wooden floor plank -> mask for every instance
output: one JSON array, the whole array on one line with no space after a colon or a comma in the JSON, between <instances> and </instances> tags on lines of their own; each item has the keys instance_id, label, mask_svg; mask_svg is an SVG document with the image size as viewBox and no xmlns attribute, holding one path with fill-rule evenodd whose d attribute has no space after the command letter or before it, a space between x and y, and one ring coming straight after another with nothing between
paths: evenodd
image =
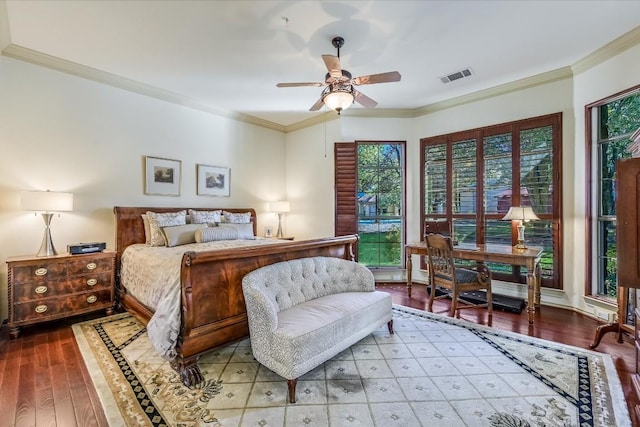
<instances>
[{"instance_id":1,"label":"wooden floor plank","mask_svg":"<svg viewBox=\"0 0 640 427\"><path fill-rule=\"evenodd\" d=\"M55 408L55 420L57 426L64 426L77 427L77 423L69 386L62 348L62 330L57 330L50 333L52 340L49 349L49 358L52 386L52 390Z\"/></svg>"},{"instance_id":2,"label":"wooden floor plank","mask_svg":"<svg viewBox=\"0 0 640 427\"><path fill-rule=\"evenodd\" d=\"M35 405L35 399L34 350L34 340L32 335L23 340L22 344L21 361L19 369L19 380L15 422L15 427L29 427L35 425L35 416L36 412Z\"/></svg>"},{"instance_id":3,"label":"wooden floor plank","mask_svg":"<svg viewBox=\"0 0 640 427\"><path fill-rule=\"evenodd\" d=\"M48 352L50 334L49 332L38 333L35 337L35 362L34 366L35 382L35 397L36 419L36 425L44 427L55 427L55 411L53 395L52 380L50 369L49 350Z\"/></svg>"},{"instance_id":4,"label":"wooden floor plank","mask_svg":"<svg viewBox=\"0 0 640 427\"><path fill-rule=\"evenodd\" d=\"M5 338L0 345L0 348L6 356L6 361L2 378L2 383L0 383L0 425L5 426L13 426L15 422L18 395L19 375L22 353L22 341L18 340L9 342Z\"/></svg>"},{"instance_id":5,"label":"wooden floor plank","mask_svg":"<svg viewBox=\"0 0 640 427\"><path fill-rule=\"evenodd\" d=\"M76 356L76 342L68 339L62 343L62 350L65 360L65 364L71 397L78 425L88 427L97 426L97 422L91 400L87 391L87 386L81 371L80 366L83 362L79 361Z\"/></svg>"}]
</instances>

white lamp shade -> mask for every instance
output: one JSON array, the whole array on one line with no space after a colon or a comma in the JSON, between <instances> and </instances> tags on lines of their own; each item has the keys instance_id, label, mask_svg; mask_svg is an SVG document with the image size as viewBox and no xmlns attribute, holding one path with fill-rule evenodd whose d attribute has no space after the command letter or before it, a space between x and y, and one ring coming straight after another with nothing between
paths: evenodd
<instances>
[{"instance_id":1,"label":"white lamp shade","mask_svg":"<svg viewBox=\"0 0 640 427\"><path fill-rule=\"evenodd\" d=\"M524 221L539 220L539 219L530 206L520 206L518 207L512 206L507 213L502 219L505 220L515 220Z\"/></svg>"},{"instance_id":2,"label":"white lamp shade","mask_svg":"<svg viewBox=\"0 0 640 427\"><path fill-rule=\"evenodd\" d=\"M278 201L274 202L270 202L268 206L269 211L272 212L281 213L285 213L290 211L290 203L287 201Z\"/></svg>"},{"instance_id":3,"label":"white lamp shade","mask_svg":"<svg viewBox=\"0 0 640 427\"><path fill-rule=\"evenodd\" d=\"M347 109L352 105L354 101L354 97L352 93L343 91L337 91L331 92L324 97L323 101L327 107L333 110L337 110L341 111Z\"/></svg>"},{"instance_id":4,"label":"white lamp shade","mask_svg":"<svg viewBox=\"0 0 640 427\"><path fill-rule=\"evenodd\" d=\"M69 211L73 211L73 194L71 193L44 191L26 191L21 193L21 210L50 212Z\"/></svg>"}]
</instances>

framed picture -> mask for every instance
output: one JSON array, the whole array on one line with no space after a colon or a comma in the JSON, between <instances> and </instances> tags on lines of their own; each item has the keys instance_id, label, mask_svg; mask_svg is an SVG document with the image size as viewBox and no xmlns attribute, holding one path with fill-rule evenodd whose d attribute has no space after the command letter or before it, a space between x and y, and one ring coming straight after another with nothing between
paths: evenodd
<instances>
[{"instance_id":1,"label":"framed picture","mask_svg":"<svg viewBox=\"0 0 640 427\"><path fill-rule=\"evenodd\" d=\"M264 234L266 238L270 238L273 237L273 227L271 226L266 226L264 230Z\"/></svg>"},{"instance_id":2,"label":"framed picture","mask_svg":"<svg viewBox=\"0 0 640 427\"><path fill-rule=\"evenodd\" d=\"M197 164L197 195L220 196L226 197L230 196L230 169L226 167L213 166L209 165Z\"/></svg>"},{"instance_id":3,"label":"framed picture","mask_svg":"<svg viewBox=\"0 0 640 427\"><path fill-rule=\"evenodd\" d=\"M181 187L181 161L169 159L145 156L145 186L144 193L148 195L156 195L179 196Z\"/></svg>"}]
</instances>

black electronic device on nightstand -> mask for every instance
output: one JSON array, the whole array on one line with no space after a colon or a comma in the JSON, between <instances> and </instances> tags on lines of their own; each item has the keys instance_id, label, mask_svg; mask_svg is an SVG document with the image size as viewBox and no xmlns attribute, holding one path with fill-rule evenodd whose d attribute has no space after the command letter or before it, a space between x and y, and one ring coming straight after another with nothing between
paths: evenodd
<instances>
[{"instance_id":1,"label":"black electronic device on nightstand","mask_svg":"<svg viewBox=\"0 0 640 427\"><path fill-rule=\"evenodd\" d=\"M67 245L67 252L73 255L100 252L104 251L106 248L106 242L91 242L89 243L79 243L71 244Z\"/></svg>"}]
</instances>

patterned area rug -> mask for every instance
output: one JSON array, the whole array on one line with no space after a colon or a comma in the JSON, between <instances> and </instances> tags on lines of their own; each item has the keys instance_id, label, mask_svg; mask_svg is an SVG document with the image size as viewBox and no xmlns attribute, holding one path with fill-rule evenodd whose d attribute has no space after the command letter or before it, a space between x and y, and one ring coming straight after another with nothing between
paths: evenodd
<instances>
[{"instance_id":1,"label":"patterned area rug","mask_svg":"<svg viewBox=\"0 0 640 427\"><path fill-rule=\"evenodd\" d=\"M447 426L631 426L621 386L611 359L608 355L480 326L467 322L394 305L394 335L389 335L386 325L326 363L301 377L297 386L297 404L288 404L286 381L253 360L249 339L213 350L198 361L206 381L193 389L183 386L170 366L151 349L144 327L137 319L125 313L73 325L75 335L111 426Z\"/></svg>"}]
</instances>

